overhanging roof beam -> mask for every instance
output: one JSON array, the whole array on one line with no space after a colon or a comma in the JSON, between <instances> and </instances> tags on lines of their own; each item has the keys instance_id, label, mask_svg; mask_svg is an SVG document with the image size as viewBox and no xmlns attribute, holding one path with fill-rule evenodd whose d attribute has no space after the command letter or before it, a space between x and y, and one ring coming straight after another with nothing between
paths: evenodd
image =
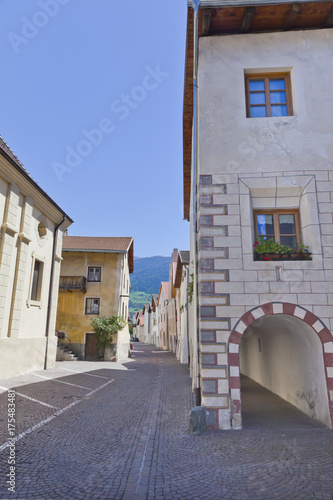
<instances>
[{"instance_id":1,"label":"overhanging roof beam","mask_svg":"<svg viewBox=\"0 0 333 500\"><path fill-rule=\"evenodd\" d=\"M212 10L210 9L206 9L203 14L203 18L201 34L202 36L206 36L209 34L211 18Z\"/></svg>"},{"instance_id":2,"label":"overhanging roof beam","mask_svg":"<svg viewBox=\"0 0 333 500\"><path fill-rule=\"evenodd\" d=\"M328 28L333 26L333 6L332 6L326 18L325 22L323 26L324 28Z\"/></svg>"},{"instance_id":3,"label":"overhanging roof beam","mask_svg":"<svg viewBox=\"0 0 333 500\"><path fill-rule=\"evenodd\" d=\"M301 5L298 3L294 3L292 6L285 24L283 30L289 30L292 25L292 24L296 17L301 11Z\"/></svg>"},{"instance_id":4,"label":"overhanging roof beam","mask_svg":"<svg viewBox=\"0 0 333 500\"><path fill-rule=\"evenodd\" d=\"M241 33L245 33L249 30L253 19L255 14L255 8L253 7L247 7L244 14L241 27L240 30Z\"/></svg>"}]
</instances>

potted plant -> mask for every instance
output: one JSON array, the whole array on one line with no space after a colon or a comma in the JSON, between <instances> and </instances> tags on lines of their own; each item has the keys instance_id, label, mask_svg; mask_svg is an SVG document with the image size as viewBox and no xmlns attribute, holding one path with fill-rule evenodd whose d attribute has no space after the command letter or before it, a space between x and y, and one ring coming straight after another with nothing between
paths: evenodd
<instances>
[{"instance_id":1,"label":"potted plant","mask_svg":"<svg viewBox=\"0 0 333 500\"><path fill-rule=\"evenodd\" d=\"M292 258L300 260L301 259L311 259L311 254L309 251L307 246L299 244L297 247L293 248L287 245L277 242L275 242L273 238L268 239L262 236L260 236L258 240L255 241L254 245L254 254L255 260L264 260L268 261L274 259L287 259Z\"/></svg>"},{"instance_id":2,"label":"potted plant","mask_svg":"<svg viewBox=\"0 0 333 500\"><path fill-rule=\"evenodd\" d=\"M309 251L308 246L307 246L300 244L292 251L292 258L310 259L311 254Z\"/></svg>"},{"instance_id":3,"label":"potted plant","mask_svg":"<svg viewBox=\"0 0 333 500\"><path fill-rule=\"evenodd\" d=\"M267 239L263 237L259 237L259 240L256 240L254 244L254 254L256 258L265 260L278 259L282 255L281 250L282 252L281 243L275 242L273 238Z\"/></svg>"}]
</instances>

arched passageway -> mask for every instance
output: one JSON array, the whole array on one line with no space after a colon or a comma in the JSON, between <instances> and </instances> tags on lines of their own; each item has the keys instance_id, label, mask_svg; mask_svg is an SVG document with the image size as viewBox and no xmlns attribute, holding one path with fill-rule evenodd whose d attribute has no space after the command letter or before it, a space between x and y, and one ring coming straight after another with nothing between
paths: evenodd
<instances>
[{"instance_id":1,"label":"arched passageway","mask_svg":"<svg viewBox=\"0 0 333 500\"><path fill-rule=\"evenodd\" d=\"M242 317L235 327L230 336L228 357L230 374L229 384L231 388L237 387L241 389L240 378L241 373L245 375L259 384L293 405L306 414L332 428L333 407L332 402L333 398L332 349L333 344L331 333L319 319L311 313L300 307L291 304L271 303L254 309ZM234 423L236 428L241 427L241 390L239 391L239 400L233 400L234 410Z\"/></svg>"}]
</instances>

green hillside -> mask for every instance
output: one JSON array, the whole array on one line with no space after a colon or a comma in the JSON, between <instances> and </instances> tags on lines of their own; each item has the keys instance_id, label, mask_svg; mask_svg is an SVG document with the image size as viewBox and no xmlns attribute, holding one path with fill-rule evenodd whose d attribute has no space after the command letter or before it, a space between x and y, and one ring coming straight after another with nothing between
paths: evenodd
<instances>
[{"instance_id":1,"label":"green hillside","mask_svg":"<svg viewBox=\"0 0 333 500\"><path fill-rule=\"evenodd\" d=\"M160 282L169 280L169 269L170 257L153 256L155 257L139 258L134 257L134 272L131 276L131 287L129 301L129 313L131 317L135 311L142 310L143 305L151 302L152 294L159 294Z\"/></svg>"}]
</instances>

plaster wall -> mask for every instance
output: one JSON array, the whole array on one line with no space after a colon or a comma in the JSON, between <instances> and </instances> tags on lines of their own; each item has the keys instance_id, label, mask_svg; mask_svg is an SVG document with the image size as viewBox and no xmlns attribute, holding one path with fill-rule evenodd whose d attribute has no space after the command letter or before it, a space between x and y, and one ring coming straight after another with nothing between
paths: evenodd
<instances>
[{"instance_id":1,"label":"plaster wall","mask_svg":"<svg viewBox=\"0 0 333 500\"><path fill-rule=\"evenodd\" d=\"M88 267L93 266L102 267L101 282L86 282L86 293L76 290L71 291L59 290L59 296L56 329L65 331L75 347L75 351L82 356L85 342L85 333L92 331L90 324L91 318L96 316L85 314L85 298L100 298L100 316L109 316L113 314L119 314L122 309L121 292L127 290L127 278L126 263L122 272L123 254L95 252L68 252L63 252L63 259L61 267L61 276L82 276L87 277ZM117 355L123 359L128 356L129 342L128 326L112 340L117 344Z\"/></svg>"},{"instance_id":2,"label":"plaster wall","mask_svg":"<svg viewBox=\"0 0 333 500\"><path fill-rule=\"evenodd\" d=\"M279 315L260 318L250 325L244 333L240 349L240 366L241 372L295 406L308 415L330 426L330 420L327 391L322 352L322 345L316 332L307 324L291 316Z\"/></svg>"},{"instance_id":3,"label":"plaster wall","mask_svg":"<svg viewBox=\"0 0 333 500\"><path fill-rule=\"evenodd\" d=\"M188 288L187 290L188 282L188 268L183 265L182 281L179 290L177 290L176 302L177 306L177 319L178 317L177 326L178 335L177 354L177 359L183 364L187 364L188 362L189 351L188 346Z\"/></svg>"},{"instance_id":4,"label":"plaster wall","mask_svg":"<svg viewBox=\"0 0 333 500\"><path fill-rule=\"evenodd\" d=\"M159 347L159 343L158 326L158 307L156 307L156 311L154 312L152 309L151 318L151 340L152 344L157 346L158 347Z\"/></svg>"},{"instance_id":5,"label":"plaster wall","mask_svg":"<svg viewBox=\"0 0 333 500\"><path fill-rule=\"evenodd\" d=\"M333 104L330 94L333 69L327 62L332 58L333 46L333 34L331 29L322 30L200 38L199 64L200 142L200 165L201 173L238 172L263 172L309 170L313 172L332 167L333 141L332 123ZM291 76L294 116L274 118L246 118L244 72L263 72L271 69L290 71Z\"/></svg>"},{"instance_id":6,"label":"plaster wall","mask_svg":"<svg viewBox=\"0 0 333 500\"><path fill-rule=\"evenodd\" d=\"M161 288L161 292L159 296L158 309L159 317L159 321L158 323L159 329L160 347L164 350L169 350L169 345L167 335L167 327L168 323L167 310L167 298L164 292L163 286Z\"/></svg>"},{"instance_id":7,"label":"plaster wall","mask_svg":"<svg viewBox=\"0 0 333 500\"><path fill-rule=\"evenodd\" d=\"M175 300L174 298L170 298L167 306L168 324L168 333L170 350L175 353L176 351L177 334L176 327L176 307Z\"/></svg>"}]
</instances>

